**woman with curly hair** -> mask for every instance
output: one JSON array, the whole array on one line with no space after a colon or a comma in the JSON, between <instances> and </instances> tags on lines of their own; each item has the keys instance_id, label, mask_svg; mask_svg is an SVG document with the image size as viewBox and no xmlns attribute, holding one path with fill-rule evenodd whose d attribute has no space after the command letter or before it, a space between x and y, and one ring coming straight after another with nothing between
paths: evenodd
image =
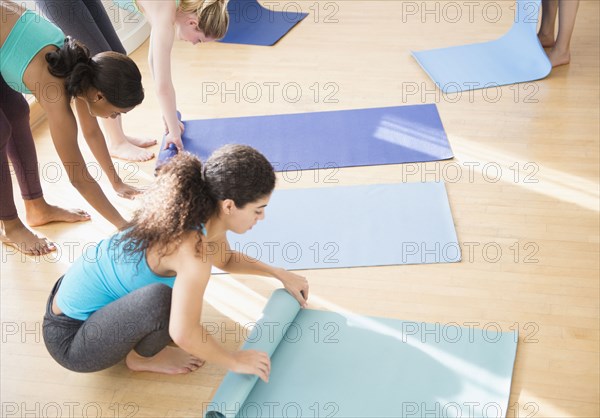
<instances>
[{"instance_id":1,"label":"woman with curly hair","mask_svg":"<svg viewBox=\"0 0 600 418\"><path fill-rule=\"evenodd\" d=\"M0 196L0 241L17 248L25 254L40 255L54 250L53 244L35 234L23 224L18 215L14 202L8 157L12 162L25 204L27 222L31 227L57 221L76 222L91 219L88 214L80 210L68 210L49 205L43 196L35 147L29 123L29 105L21 93L32 93L45 111L54 145L72 184L96 210L116 227L121 227L126 223L88 171L77 141L78 126L70 104L74 102L84 137L95 158L104 171L116 193L129 199L139 191L125 184L117 174L109 154L105 140L96 118L113 118L132 109L143 101L144 95L140 73L135 63L124 55L108 51L91 57L87 48L70 38L66 38L60 29L39 15L12 2L1 0L0 5L0 17L2 21L0 28Z\"/></svg>"},{"instance_id":2,"label":"woman with curly hair","mask_svg":"<svg viewBox=\"0 0 600 418\"><path fill-rule=\"evenodd\" d=\"M201 323L203 297L213 265L227 272L277 277L302 306L306 306L308 287L306 279L288 271L272 267L231 250L226 238L226 232L245 233L263 218L275 183L274 169L263 155L249 146L229 145L216 150L203 166L197 158L185 152L180 153L161 168L156 182L141 198L141 206L130 223L119 233L88 249L55 285L48 300L43 326L45 344L53 358L64 367L77 372L92 372L107 368L123 360L131 370L176 374L194 371L207 360L238 373L255 374L267 382L270 370L270 361L266 353L249 350L229 352L213 339ZM172 339L178 347L168 346Z\"/></svg>"}]
</instances>

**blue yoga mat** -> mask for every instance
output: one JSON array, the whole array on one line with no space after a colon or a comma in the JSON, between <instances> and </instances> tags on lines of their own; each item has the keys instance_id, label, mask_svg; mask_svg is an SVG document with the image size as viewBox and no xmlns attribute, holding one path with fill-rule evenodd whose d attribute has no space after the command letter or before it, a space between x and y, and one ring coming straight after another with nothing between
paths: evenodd
<instances>
[{"instance_id":1,"label":"blue yoga mat","mask_svg":"<svg viewBox=\"0 0 600 418\"><path fill-rule=\"evenodd\" d=\"M517 0L517 12L515 22L509 32L497 40L481 43L422 51L412 51L413 56L441 90L445 93L451 93L530 81L541 79L547 76L551 71L551 64L537 37L537 27L540 5L540 0Z\"/></svg>"},{"instance_id":2,"label":"blue yoga mat","mask_svg":"<svg viewBox=\"0 0 600 418\"><path fill-rule=\"evenodd\" d=\"M257 0L229 0L228 5L228 10L230 18L230 24L226 35L220 42L228 43L270 46L274 44L280 39L298 23L309 14L300 12L300 3L286 3L270 2L275 6L283 7L283 11L276 11L265 8L259 4Z\"/></svg>"},{"instance_id":3,"label":"blue yoga mat","mask_svg":"<svg viewBox=\"0 0 600 418\"><path fill-rule=\"evenodd\" d=\"M232 249L267 263L292 270L411 264L459 262L461 254L444 184L435 182L421 183L389 184L305 189L275 190L266 211L265 219L244 234L228 233L228 240Z\"/></svg>"},{"instance_id":4,"label":"blue yoga mat","mask_svg":"<svg viewBox=\"0 0 600 418\"><path fill-rule=\"evenodd\" d=\"M451 159L453 155L436 106L432 104L418 105L308 113L186 121L182 139L185 149L205 160L216 149L225 144L234 143L250 145L264 154L278 171L282 171L393 164ZM161 165L175 153L168 149L160 152L157 161L157 166Z\"/></svg>"},{"instance_id":5,"label":"blue yoga mat","mask_svg":"<svg viewBox=\"0 0 600 418\"><path fill-rule=\"evenodd\" d=\"M283 289L274 292L242 348L268 352L272 363L269 384L253 376L228 372L210 404L204 405L207 417L312 417L316 416L353 417L495 417L506 416L518 337L516 332L502 332L498 327L464 328L455 323L445 324L431 324L298 308L298 302Z\"/></svg>"}]
</instances>

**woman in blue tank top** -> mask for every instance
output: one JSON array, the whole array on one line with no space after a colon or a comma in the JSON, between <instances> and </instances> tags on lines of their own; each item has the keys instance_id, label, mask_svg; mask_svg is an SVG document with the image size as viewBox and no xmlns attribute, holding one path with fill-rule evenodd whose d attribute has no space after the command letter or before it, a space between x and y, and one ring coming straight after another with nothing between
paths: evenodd
<instances>
[{"instance_id":1,"label":"woman in blue tank top","mask_svg":"<svg viewBox=\"0 0 600 418\"><path fill-rule=\"evenodd\" d=\"M214 152L203 166L197 158L185 152L177 155L161 168L156 183L141 198L142 202L132 221L120 233L102 242L82 255L56 284L48 300L43 326L44 341L51 355L59 364L73 371L88 372L102 370L122 361L132 370L174 374L194 371L207 361L238 373L255 374L267 382L270 369L270 361L266 353L249 350L229 352L212 337L214 330L204 328L201 319L204 293L214 266L226 272L276 277L304 308L308 295L308 284L305 278L285 270L272 267L232 250L227 241L226 232L245 233L264 217L275 182L273 168L262 154L248 146L228 145ZM178 347L169 346L171 339Z\"/></svg>"},{"instance_id":2,"label":"woman in blue tank top","mask_svg":"<svg viewBox=\"0 0 600 418\"><path fill-rule=\"evenodd\" d=\"M1 0L0 5L2 24L0 28L0 148L0 241L17 248L26 254L39 255L52 251L54 247L47 240L36 235L22 223L14 205L8 156L12 161L25 203L27 221L32 227L55 221L75 222L89 219L89 215L82 211L70 211L48 205L44 199L40 183L36 153L29 123L29 106L21 93L32 93L46 113L52 138L60 159L64 164L71 183L98 212L117 227L122 227L126 221L114 207L88 172L77 142L77 123L71 107L72 100L75 104L84 136L92 152L118 194L129 198L138 193L136 189L125 184L116 173L96 117L109 118L127 112L140 103L144 97L140 72L133 61L121 54L106 52L91 57L86 47L65 36L60 29L37 14L9 1Z\"/></svg>"}]
</instances>

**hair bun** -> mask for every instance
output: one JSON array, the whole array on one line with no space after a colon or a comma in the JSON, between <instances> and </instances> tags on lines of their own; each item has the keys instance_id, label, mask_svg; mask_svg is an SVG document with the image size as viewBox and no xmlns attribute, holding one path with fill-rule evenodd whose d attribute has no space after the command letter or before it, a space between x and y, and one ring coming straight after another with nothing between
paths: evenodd
<instances>
[{"instance_id":1,"label":"hair bun","mask_svg":"<svg viewBox=\"0 0 600 418\"><path fill-rule=\"evenodd\" d=\"M76 40L70 37L66 37L62 48L57 49L56 51L47 53L45 56L49 71L53 76L66 79L66 87L67 93L71 96L75 96L80 94L93 84L94 71L89 49Z\"/></svg>"}]
</instances>

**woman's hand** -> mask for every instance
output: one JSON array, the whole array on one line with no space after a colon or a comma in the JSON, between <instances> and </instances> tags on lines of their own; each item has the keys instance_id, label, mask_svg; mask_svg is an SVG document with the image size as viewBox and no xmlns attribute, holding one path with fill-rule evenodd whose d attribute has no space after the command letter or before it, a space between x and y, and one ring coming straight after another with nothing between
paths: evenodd
<instances>
[{"instance_id":1,"label":"woman's hand","mask_svg":"<svg viewBox=\"0 0 600 418\"><path fill-rule=\"evenodd\" d=\"M307 303L309 287L307 279L301 276L283 269L281 269L276 273L276 277L281 281L285 288L290 294L296 298L299 303L303 308L307 308Z\"/></svg>"},{"instance_id":2,"label":"woman's hand","mask_svg":"<svg viewBox=\"0 0 600 418\"><path fill-rule=\"evenodd\" d=\"M253 374L257 376L267 383L269 379L271 364L269 357L266 353L253 350L242 350L234 353L233 352L234 364L231 368L232 372L247 374Z\"/></svg>"},{"instance_id":3,"label":"woman's hand","mask_svg":"<svg viewBox=\"0 0 600 418\"><path fill-rule=\"evenodd\" d=\"M114 184L114 189L118 196L124 198L133 200L134 199L136 195L140 194L142 191L139 189L129 185L121 181L115 185Z\"/></svg>"},{"instance_id":4,"label":"woman's hand","mask_svg":"<svg viewBox=\"0 0 600 418\"><path fill-rule=\"evenodd\" d=\"M170 132L166 134L165 139L164 149L168 148L170 144L174 144L178 151L182 151L183 150L183 146L180 133L172 133Z\"/></svg>"},{"instance_id":5,"label":"woman's hand","mask_svg":"<svg viewBox=\"0 0 600 418\"><path fill-rule=\"evenodd\" d=\"M178 121L179 132L172 135L168 128L168 126L163 116L163 120L165 132L165 145L164 149L167 149L172 142L175 145L179 151L183 150L183 146L182 142L181 137L185 129L183 122Z\"/></svg>"}]
</instances>

